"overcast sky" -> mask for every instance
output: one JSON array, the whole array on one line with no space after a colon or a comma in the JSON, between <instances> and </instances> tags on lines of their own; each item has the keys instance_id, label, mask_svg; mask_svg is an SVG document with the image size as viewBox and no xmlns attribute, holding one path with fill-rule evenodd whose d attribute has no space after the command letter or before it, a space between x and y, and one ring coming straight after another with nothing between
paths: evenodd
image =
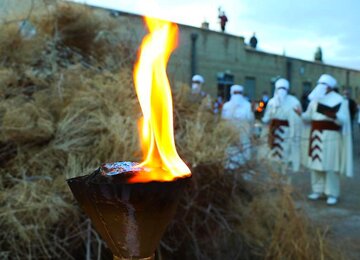
<instances>
[{"instance_id":1,"label":"overcast sky","mask_svg":"<svg viewBox=\"0 0 360 260\"><path fill-rule=\"evenodd\" d=\"M259 50L280 54L312 61L317 47L321 46L323 54L323 61L327 64L352 68L360 70L360 0L303 0L299 1L285 0L226 0L222 1L214 0L111 0L86 0L87 3L143 15L149 14L178 23L199 27L204 20L210 22L210 29L219 31L218 10L219 5L225 12L229 21L226 28L228 33L245 37L247 44L254 31L257 37ZM85 0L75 0L80 3Z\"/></svg>"}]
</instances>

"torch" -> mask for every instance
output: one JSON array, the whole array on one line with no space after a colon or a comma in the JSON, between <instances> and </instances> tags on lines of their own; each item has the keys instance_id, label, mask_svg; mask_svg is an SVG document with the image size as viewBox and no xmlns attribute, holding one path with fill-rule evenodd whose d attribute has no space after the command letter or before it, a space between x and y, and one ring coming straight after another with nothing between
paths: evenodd
<instances>
[{"instance_id":1,"label":"torch","mask_svg":"<svg viewBox=\"0 0 360 260\"><path fill-rule=\"evenodd\" d=\"M139 123L140 142L144 158L142 163L126 162L105 163L91 174L70 179L68 183L74 196L82 208L92 221L95 228L111 250L115 259L154 259L154 253L165 230L175 213L180 194L189 181L191 174L189 169L177 153L174 139L173 120L173 106L170 85L166 73L166 66L171 53L176 48L178 29L176 25L166 21L145 17L149 32L144 38L140 48L138 59L134 71L134 77L135 87L143 115Z\"/></svg>"}]
</instances>

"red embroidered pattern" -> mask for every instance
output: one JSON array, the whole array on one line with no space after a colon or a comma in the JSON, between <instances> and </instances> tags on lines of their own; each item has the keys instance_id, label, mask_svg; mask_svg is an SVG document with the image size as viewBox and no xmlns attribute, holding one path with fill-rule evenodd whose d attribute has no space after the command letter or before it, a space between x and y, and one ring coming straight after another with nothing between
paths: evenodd
<instances>
[{"instance_id":1,"label":"red embroidered pattern","mask_svg":"<svg viewBox=\"0 0 360 260\"><path fill-rule=\"evenodd\" d=\"M314 144L316 140L320 143L322 143L321 135L322 135L323 130L337 131L341 131L341 126L340 126L335 123L331 121L321 120L317 121L313 121L311 122L310 141L308 153L312 160L313 161L317 160L321 162L322 161L320 156L315 152L319 151L321 154L322 150L321 148L318 144ZM316 129L319 132L315 132Z\"/></svg>"},{"instance_id":2,"label":"red embroidered pattern","mask_svg":"<svg viewBox=\"0 0 360 260\"><path fill-rule=\"evenodd\" d=\"M268 143L271 150L277 148L279 149L272 154L272 155L282 159L283 155L282 156L283 148L281 144L284 140L282 136L281 136L276 132L280 132L282 135L285 131L281 128L284 127L288 127L289 125L288 121L286 120L272 119L270 123L269 128Z\"/></svg>"}]
</instances>

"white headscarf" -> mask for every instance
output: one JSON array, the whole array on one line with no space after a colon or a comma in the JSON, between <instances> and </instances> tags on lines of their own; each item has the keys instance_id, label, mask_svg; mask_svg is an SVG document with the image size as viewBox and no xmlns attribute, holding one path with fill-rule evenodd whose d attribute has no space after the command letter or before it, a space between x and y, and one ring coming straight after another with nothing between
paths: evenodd
<instances>
[{"instance_id":1,"label":"white headscarf","mask_svg":"<svg viewBox=\"0 0 360 260\"><path fill-rule=\"evenodd\" d=\"M201 91L202 84L204 83L204 78L200 75L194 75L192 78L192 93L197 94L199 94Z\"/></svg>"},{"instance_id":2,"label":"white headscarf","mask_svg":"<svg viewBox=\"0 0 360 260\"><path fill-rule=\"evenodd\" d=\"M322 74L324 75L321 75L317 83L317 85L312 91L309 95L308 98L310 101L316 101L325 96L328 87L333 88L335 88L337 83L336 79L330 75L326 74Z\"/></svg>"},{"instance_id":3,"label":"white headscarf","mask_svg":"<svg viewBox=\"0 0 360 260\"><path fill-rule=\"evenodd\" d=\"M276 107L280 106L283 102L288 93L289 87L289 81L283 78L279 78L275 83L275 91L273 99L273 105Z\"/></svg>"},{"instance_id":4,"label":"white headscarf","mask_svg":"<svg viewBox=\"0 0 360 260\"><path fill-rule=\"evenodd\" d=\"M233 105L238 105L242 103L245 99L243 95L244 87L240 85L233 85L232 87L231 85L230 94L231 94L230 101ZM236 94L234 93L237 92Z\"/></svg>"},{"instance_id":5,"label":"white headscarf","mask_svg":"<svg viewBox=\"0 0 360 260\"><path fill-rule=\"evenodd\" d=\"M245 108L248 102L243 95L244 88L240 85L232 85L230 91L231 96L229 101L225 103L223 109L222 113L222 117L226 119L243 119L248 118L248 112Z\"/></svg>"}]
</instances>

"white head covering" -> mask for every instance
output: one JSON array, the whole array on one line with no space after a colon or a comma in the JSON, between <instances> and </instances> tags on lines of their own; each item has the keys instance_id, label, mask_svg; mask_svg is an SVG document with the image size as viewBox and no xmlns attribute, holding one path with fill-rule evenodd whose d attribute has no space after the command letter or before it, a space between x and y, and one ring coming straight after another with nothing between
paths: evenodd
<instances>
[{"instance_id":1,"label":"white head covering","mask_svg":"<svg viewBox=\"0 0 360 260\"><path fill-rule=\"evenodd\" d=\"M231 85L230 92L231 96L230 99L230 103L233 105L238 105L242 103L245 99L243 96L244 87L240 85L233 85L232 87ZM236 93L235 95L235 92L239 92L241 93Z\"/></svg>"},{"instance_id":2,"label":"white head covering","mask_svg":"<svg viewBox=\"0 0 360 260\"><path fill-rule=\"evenodd\" d=\"M200 75L194 75L192 78L192 93L195 94L200 94L201 92L201 87L204 82L204 78Z\"/></svg>"},{"instance_id":3,"label":"white head covering","mask_svg":"<svg viewBox=\"0 0 360 260\"><path fill-rule=\"evenodd\" d=\"M235 92L241 92L241 94L242 94L244 90L243 86L239 85L233 85L232 87L231 85L230 92L231 96L233 96Z\"/></svg>"},{"instance_id":4,"label":"white head covering","mask_svg":"<svg viewBox=\"0 0 360 260\"><path fill-rule=\"evenodd\" d=\"M324 84L331 88L335 88L337 84L337 82L335 78L328 74L324 74L322 75L321 75L318 81L318 84Z\"/></svg>"},{"instance_id":5,"label":"white head covering","mask_svg":"<svg viewBox=\"0 0 360 260\"><path fill-rule=\"evenodd\" d=\"M287 94L290 87L289 81L283 78L279 78L275 83L275 91L273 100L272 104L276 107L280 106L283 102Z\"/></svg>"},{"instance_id":6,"label":"white head covering","mask_svg":"<svg viewBox=\"0 0 360 260\"><path fill-rule=\"evenodd\" d=\"M203 77L200 75L194 75L192 78L193 83L195 81L197 81L203 84L205 82Z\"/></svg>"},{"instance_id":7,"label":"white head covering","mask_svg":"<svg viewBox=\"0 0 360 260\"><path fill-rule=\"evenodd\" d=\"M244 97L243 95L244 87L240 85L235 85L231 86L230 91L231 96L229 101L225 103L223 109L222 113L222 117L226 119L232 119L236 118L238 119L247 118L248 111L245 108L248 102ZM236 92L241 92L239 93L234 93Z\"/></svg>"},{"instance_id":8,"label":"white head covering","mask_svg":"<svg viewBox=\"0 0 360 260\"><path fill-rule=\"evenodd\" d=\"M332 89L336 87L337 83L336 79L330 75L326 74L322 74L324 75L321 75L317 83L317 85L309 95L308 98L311 101L316 101L321 98L325 96L328 87L332 88Z\"/></svg>"},{"instance_id":9,"label":"white head covering","mask_svg":"<svg viewBox=\"0 0 360 260\"><path fill-rule=\"evenodd\" d=\"M290 85L288 80L284 79L285 78L282 78L278 79L275 83L275 88L277 89L281 88L285 88L285 89L289 90Z\"/></svg>"}]
</instances>

